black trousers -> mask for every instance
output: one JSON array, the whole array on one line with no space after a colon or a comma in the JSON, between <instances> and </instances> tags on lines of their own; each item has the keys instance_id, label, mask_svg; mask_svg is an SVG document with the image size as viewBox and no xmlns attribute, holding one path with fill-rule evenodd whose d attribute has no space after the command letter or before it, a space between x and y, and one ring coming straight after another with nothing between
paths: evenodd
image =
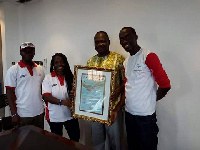
<instances>
[{"instance_id":1,"label":"black trousers","mask_svg":"<svg viewBox=\"0 0 200 150\"><path fill-rule=\"evenodd\" d=\"M31 125L33 125L40 128L44 129L44 113L43 113L39 115L34 117L22 117L20 118L21 120L20 126Z\"/></svg>"},{"instance_id":2,"label":"black trousers","mask_svg":"<svg viewBox=\"0 0 200 150\"><path fill-rule=\"evenodd\" d=\"M70 139L75 141L78 142L79 142L80 136L80 131L79 126L78 119L73 119L63 122L48 122L50 126L51 132L61 136L63 135L63 124L65 128L66 129Z\"/></svg>"},{"instance_id":3,"label":"black trousers","mask_svg":"<svg viewBox=\"0 0 200 150\"><path fill-rule=\"evenodd\" d=\"M129 150L157 150L158 139L157 135L159 130L157 124L156 113L146 116L136 116L131 114L127 112L125 112L125 121L127 133L127 137L128 145Z\"/></svg>"}]
</instances>

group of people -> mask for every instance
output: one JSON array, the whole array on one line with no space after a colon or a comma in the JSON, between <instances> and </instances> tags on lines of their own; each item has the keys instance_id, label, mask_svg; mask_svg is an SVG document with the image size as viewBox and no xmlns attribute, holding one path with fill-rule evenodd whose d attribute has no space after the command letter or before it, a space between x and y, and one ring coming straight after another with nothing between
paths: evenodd
<instances>
[{"instance_id":1,"label":"group of people","mask_svg":"<svg viewBox=\"0 0 200 150\"><path fill-rule=\"evenodd\" d=\"M121 46L131 55L125 59L122 55L111 51L109 49L110 42L108 34L104 31L97 32L94 37L94 43L97 54L87 61L87 66L104 68L105 69L113 69L115 72L115 92L111 97L113 100L112 116L111 117L113 123L109 128L107 125L96 122L91 122L92 143L95 150L105 150L106 133L108 135L110 150L120 150L122 147L120 137L120 126L122 113L121 109L125 104L125 122L127 134L128 150L156 150L158 142L158 129L156 115L156 102L164 97L171 88L170 81L160 62L158 55L140 47L137 42L138 37L133 27L125 27L120 30L119 37ZM8 69L5 81L6 92L11 112L13 124L22 126L31 124L44 129L44 114L43 99L46 104L46 110L45 115L50 127L52 133L62 136L64 126L71 140L78 142L80 138L80 132L78 120L72 117L70 110L72 104L70 97L74 91L72 90L73 76L68 62L66 56L60 53L56 53L52 58L50 66L50 73L45 76L41 66L35 64L32 60L35 54L35 46L31 43L27 42L20 45L20 53L22 60L15 65Z\"/></svg>"}]
</instances>

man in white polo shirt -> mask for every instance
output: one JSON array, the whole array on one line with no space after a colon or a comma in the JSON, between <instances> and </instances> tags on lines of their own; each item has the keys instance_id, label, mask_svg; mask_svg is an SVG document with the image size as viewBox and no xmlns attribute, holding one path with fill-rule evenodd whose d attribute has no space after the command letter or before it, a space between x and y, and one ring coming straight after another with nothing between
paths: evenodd
<instances>
[{"instance_id":1,"label":"man in white polo shirt","mask_svg":"<svg viewBox=\"0 0 200 150\"><path fill-rule=\"evenodd\" d=\"M158 136L157 138L158 129L155 110L156 108L156 102L164 97L171 88L170 82L166 73L163 68L157 55L153 53L148 50L141 48L137 43L138 36L135 31L132 27L125 27L120 30L119 37L120 43L125 50L130 53L130 56L126 59L124 63L125 73L125 95L126 99L125 104L125 119L127 134L127 138L129 150L157 150ZM157 88L156 82L159 87Z\"/></svg>"},{"instance_id":2,"label":"man in white polo shirt","mask_svg":"<svg viewBox=\"0 0 200 150\"><path fill-rule=\"evenodd\" d=\"M20 47L20 54L22 58L17 64L10 67L7 72L5 80L6 93L10 108L12 117L12 121L14 125L34 125L41 128L44 128L44 110L42 98L41 93L41 84L43 80L44 76L44 74L43 70L41 66L35 64L32 60L35 54L35 47L32 43L28 42L24 42Z\"/></svg>"}]
</instances>

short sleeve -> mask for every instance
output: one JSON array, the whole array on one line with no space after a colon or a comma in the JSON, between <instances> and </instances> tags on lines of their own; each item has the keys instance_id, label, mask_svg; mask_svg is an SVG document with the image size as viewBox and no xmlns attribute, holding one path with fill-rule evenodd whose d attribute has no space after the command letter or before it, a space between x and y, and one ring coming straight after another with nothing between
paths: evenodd
<instances>
[{"instance_id":1,"label":"short sleeve","mask_svg":"<svg viewBox=\"0 0 200 150\"><path fill-rule=\"evenodd\" d=\"M159 87L164 88L171 87L169 78L168 77L165 71L162 66L162 65L158 57L155 53L151 53L149 54L148 54L145 62L148 67L152 72L153 76L154 76L155 80L159 86Z\"/></svg>"},{"instance_id":2,"label":"short sleeve","mask_svg":"<svg viewBox=\"0 0 200 150\"><path fill-rule=\"evenodd\" d=\"M46 75L42 83L42 93L43 97L45 95L51 95L52 91L52 86L50 78L50 75Z\"/></svg>"},{"instance_id":3,"label":"short sleeve","mask_svg":"<svg viewBox=\"0 0 200 150\"><path fill-rule=\"evenodd\" d=\"M6 88L15 88L17 85L17 66L12 66L12 67L8 69L5 79L5 83L4 84Z\"/></svg>"}]
</instances>

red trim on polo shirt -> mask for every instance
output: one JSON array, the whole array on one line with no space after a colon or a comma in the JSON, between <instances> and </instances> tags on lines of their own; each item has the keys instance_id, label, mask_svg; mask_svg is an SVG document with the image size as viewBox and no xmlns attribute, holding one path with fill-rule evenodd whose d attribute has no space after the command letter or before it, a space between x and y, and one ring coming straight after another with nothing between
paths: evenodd
<instances>
[{"instance_id":1,"label":"red trim on polo shirt","mask_svg":"<svg viewBox=\"0 0 200 150\"><path fill-rule=\"evenodd\" d=\"M149 53L146 58L146 59L145 63L152 72L153 76L154 76L155 80L156 81L160 88L164 88L171 87L169 78L168 77L164 69L163 68L161 63L158 57L155 53Z\"/></svg>"},{"instance_id":2,"label":"red trim on polo shirt","mask_svg":"<svg viewBox=\"0 0 200 150\"><path fill-rule=\"evenodd\" d=\"M46 95L53 95L50 93L43 93L42 96L43 97Z\"/></svg>"},{"instance_id":3,"label":"red trim on polo shirt","mask_svg":"<svg viewBox=\"0 0 200 150\"><path fill-rule=\"evenodd\" d=\"M6 88L10 89L15 90L15 87L5 86Z\"/></svg>"},{"instance_id":4,"label":"red trim on polo shirt","mask_svg":"<svg viewBox=\"0 0 200 150\"><path fill-rule=\"evenodd\" d=\"M31 76L33 76L33 68L36 67L38 66L36 65L34 61L33 64L32 69L31 66L27 65L24 63L23 62L21 59L19 63L18 61L19 66L22 68L26 67L28 70Z\"/></svg>"},{"instance_id":5,"label":"red trim on polo shirt","mask_svg":"<svg viewBox=\"0 0 200 150\"><path fill-rule=\"evenodd\" d=\"M127 80L126 76L125 78L124 76L124 86L126 84Z\"/></svg>"},{"instance_id":6,"label":"red trim on polo shirt","mask_svg":"<svg viewBox=\"0 0 200 150\"><path fill-rule=\"evenodd\" d=\"M50 121L49 112L48 106L48 102L46 102L46 120L49 121Z\"/></svg>"},{"instance_id":7,"label":"red trim on polo shirt","mask_svg":"<svg viewBox=\"0 0 200 150\"><path fill-rule=\"evenodd\" d=\"M51 76L54 77L56 77L57 76L61 86L64 86L64 79L65 77L64 76L62 77L58 75L57 75L55 71L53 71L52 73L51 71Z\"/></svg>"},{"instance_id":8,"label":"red trim on polo shirt","mask_svg":"<svg viewBox=\"0 0 200 150\"><path fill-rule=\"evenodd\" d=\"M46 113L46 120L49 121L50 121L49 115L48 102L44 102L46 103L46 109L45 107ZM43 97L46 95L53 95L50 93L43 93L42 96Z\"/></svg>"},{"instance_id":9,"label":"red trim on polo shirt","mask_svg":"<svg viewBox=\"0 0 200 150\"><path fill-rule=\"evenodd\" d=\"M56 77L57 76L54 70L52 73L51 71L51 76L54 77Z\"/></svg>"}]
</instances>

